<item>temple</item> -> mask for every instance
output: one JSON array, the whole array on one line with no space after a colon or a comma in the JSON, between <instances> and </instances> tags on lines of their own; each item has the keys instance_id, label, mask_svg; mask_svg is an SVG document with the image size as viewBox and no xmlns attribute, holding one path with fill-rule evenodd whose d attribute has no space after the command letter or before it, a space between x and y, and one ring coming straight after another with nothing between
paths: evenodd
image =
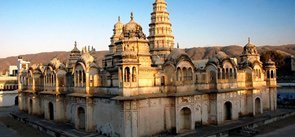
<instances>
[{"instance_id":1,"label":"temple","mask_svg":"<svg viewBox=\"0 0 295 137\"><path fill-rule=\"evenodd\" d=\"M75 43L66 63L62 63L58 58L54 58L47 64L33 64L28 69L22 68L18 76L19 100L19 110L57 122L72 123L76 128L90 132L97 132L109 136L122 136L131 137L156 135L164 132L181 133L193 130L198 130L197 125L220 125L236 120L243 116L256 116L266 112L276 110L276 67L274 61L261 62L256 47L249 39L242 52L239 59L230 57L220 50L212 57L205 60L192 60L182 49L174 48L174 38L165 0L155 0L149 26L149 37L144 33L140 24L136 22L135 16L131 12L130 21L125 24L121 22L120 17L114 27L109 47L109 52L105 55L101 67L95 56L95 48L85 47L80 51Z\"/></svg>"}]
</instances>

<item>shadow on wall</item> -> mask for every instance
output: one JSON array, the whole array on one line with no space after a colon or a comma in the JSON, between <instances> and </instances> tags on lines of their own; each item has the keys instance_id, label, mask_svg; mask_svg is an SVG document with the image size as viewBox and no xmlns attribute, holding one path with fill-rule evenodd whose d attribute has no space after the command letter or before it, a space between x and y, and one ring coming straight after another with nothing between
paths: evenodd
<instances>
[{"instance_id":1,"label":"shadow on wall","mask_svg":"<svg viewBox=\"0 0 295 137\"><path fill-rule=\"evenodd\" d=\"M0 92L0 107L9 106L19 105L18 104L18 92L16 91L4 91Z\"/></svg>"}]
</instances>

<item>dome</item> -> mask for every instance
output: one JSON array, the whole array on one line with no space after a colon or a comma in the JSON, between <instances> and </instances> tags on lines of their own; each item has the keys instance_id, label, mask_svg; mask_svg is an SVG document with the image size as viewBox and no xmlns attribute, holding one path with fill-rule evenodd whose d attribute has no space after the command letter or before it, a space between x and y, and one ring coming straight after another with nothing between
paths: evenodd
<instances>
[{"instance_id":1,"label":"dome","mask_svg":"<svg viewBox=\"0 0 295 137\"><path fill-rule=\"evenodd\" d=\"M118 18L118 21L114 26L115 29L122 29L124 25L120 20L120 15Z\"/></svg>"},{"instance_id":2,"label":"dome","mask_svg":"<svg viewBox=\"0 0 295 137\"><path fill-rule=\"evenodd\" d=\"M222 51L218 51L216 55L217 59L219 59L221 61L227 58L229 58L229 57L226 53Z\"/></svg>"},{"instance_id":3,"label":"dome","mask_svg":"<svg viewBox=\"0 0 295 137\"><path fill-rule=\"evenodd\" d=\"M75 41L74 47L71 52L72 53L80 53L80 51L77 47L77 42Z\"/></svg>"},{"instance_id":4,"label":"dome","mask_svg":"<svg viewBox=\"0 0 295 137\"><path fill-rule=\"evenodd\" d=\"M218 61L217 57L211 57L208 61L208 63L212 63L216 65L220 64L219 63L219 59Z\"/></svg>"},{"instance_id":5,"label":"dome","mask_svg":"<svg viewBox=\"0 0 295 137\"><path fill-rule=\"evenodd\" d=\"M227 54L222 51L218 51L215 55L216 56L211 57L208 61L208 63L212 63L216 65L217 65L225 59L228 59L229 57Z\"/></svg>"},{"instance_id":6,"label":"dome","mask_svg":"<svg viewBox=\"0 0 295 137\"><path fill-rule=\"evenodd\" d=\"M275 65L275 62L270 59L264 64L266 65L270 65L268 66Z\"/></svg>"},{"instance_id":7,"label":"dome","mask_svg":"<svg viewBox=\"0 0 295 137\"><path fill-rule=\"evenodd\" d=\"M243 54L247 54L254 55L258 54L257 50L255 45L251 43L250 38L248 38L248 43L244 46L243 53Z\"/></svg>"},{"instance_id":8,"label":"dome","mask_svg":"<svg viewBox=\"0 0 295 137\"><path fill-rule=\"evenodd\" d=\"M131 13L131 18L130 16L131 20L125 25L124 26L124 31L137 31L139 28L141 31L142 28L139 24L134 21L133 13Z\"/></svg>"},{"instance_id":9,"label":"dome","mask_svg":"<svg viewBox=\"0 0 295 137\"><path fill-rule=\"evenodd\" d=\"M175 60L181 56L181 55L185 55L188 56L186 52L185 54L185 51L181 49L175 48L177 49L173 49L169 55L168 54L167 60Z\"/></svg>"},{"instance_id":10,"label":"dome","mask_svg":"<svg viewBox=\"0 0 295 137\"><path fill-rule=\"evenodd\" d=\"M133 38L146 39L146 37L142 30L142 28L139 24L134 21L133 13L131 13L131 18L130 16L131 20L128 23L124 25L123 30L123 36L126 38Z\"/></svg>"},{"instance_id":11,"label":"dome","mask_svg":"<svg viewBox=\"0 0 295 137\"><path fill-rule=\"evenodd\" d=\"M169 55L167 56L166 61L170 61L174 63L175 64L177 64L178 61L182 59L188 60L191 61L191 59L186 52L182 49L173 49Z\"/></svg>"}]
</instances>

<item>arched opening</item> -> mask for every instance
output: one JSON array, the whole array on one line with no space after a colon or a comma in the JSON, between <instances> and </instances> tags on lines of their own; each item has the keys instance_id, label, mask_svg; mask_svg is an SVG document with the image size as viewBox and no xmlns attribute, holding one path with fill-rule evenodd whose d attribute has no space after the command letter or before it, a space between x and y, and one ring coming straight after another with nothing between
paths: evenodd
<instances>
[{"instance_id":1,"label":"arched opening","mask_svg":"<svg viewBox=\"0 0 295 137\"><path fill-rule=\"evenodd\" d=\"M257 115L261 114L261 103L260 98L257 97L255 100L255 115Z\"/></svg>"},{"instance_id":2,"label":"arched opening","mask_svg":"<svg viewBox=\"0 0 295 137\"><path fill-rule=\"evenodd\" d=\"M228 101L224 104L224 120L232 120L232 103Z\"/></svg>"},{"instance_id":3,"label":"arched opening","mask_svg":"<svg viewBox=\"0 0 295 137\"><path fill-rule=\"evenodd\" d=\"M212 89L216 89L217 88L216 85L216 72L214 71L210 71L209 74L209 88Z\"/></svg>"},{"instance_id":4,"label":"arched opening","mask_svg":"<svg viewBox=\"0 0 295 137\"><path fill-rule=\"evenodd\" d=\"M49 102L48 105L49 119L50 120L54 120L54 108L53 103Z\"/></svg>"},{"instance_id":5,"label":"arched opening","mask_svg":"<svg viewBox=\"0 0 295 137\"><path fill-rule=\"evenodd\" d=\"M161 76L161 86L165 86L165 76Z\"/></svg>"},{"instance_id":6,"label":"arched opening","mask_svg":"<svg viewBox=\"0 0 295 137\"><path fill-rule=\"evenodd\" d=\"M84 108L80 107L77 109L78 123L78 128L81 129L85 129L85 112Z\"/></svg>"},{"instance_id":7,"label":"arched opening","mask_svg":"<svg viewBox=\"0 0 295 137\"><path fill-rule=\"evenodd\" d=\"M269 80L270 76L270 72L271 71L267 70L267 77Z\"/></svg>"},{"instance_id":8,"label":"arched opening","mask_svg":"<svg viewBox=\"0 0 295 137\"><path fill-rule=\"evenodd\" d=\"M185 68L183 68L183 81L187 81L188 80L187 77L187 69Z\"/></svg>"},{"instance_id":9,"label":"arched opening","mask_svg":"<svg viewBox=\"0 0 295 137\"><path fill-rule=\"evenodd\" d=\"M125 70L124 82L129 82L130 80L130 71L129 67L126 67Z\"/></svg>"},{"instance_id":10,"label":"arched opening","mask_svg":"<svg viewBox=\"0 0 295 137\"><path fill-rule=\"evenodd\" d=\"M17 97L16 95L15 100L14 102L16 103L14 103L16 107L18 104L18 95Z\"/></svg>"},{"instance_id":11,"label":"arched opening","mask_svg":"<svg viewBox=\"0 0 295 137\"><path fill-rule=\"evenodd\" d=\"M225 69L223 67L222 69L222 79L226 79L225 78L226 73L225 75Z\"/></svg>"},{"instance_id":12,"label":"arched opening","mask_svg":"<svg viewBox=\"0 0 295 137\"><path fill-rule=\"evenodd\" d=\"M181 69L179 68L177 68L177 81L181 81L182 80L181 77L182 77L181 73Z\"/></svg>"},{"instance_id":13,"label":"arched opening","mask_svg":"<svg viewBox=\"0 0 295 137\"><path fill-rule=\"evenodd\" d=\"M193 79L193 73L192 68L189 68L188 70L188 74L187 77L188 75L188 80L192 81Z\"/></svg>"},{"instance_id":14,"label":"arched opening","mask_svg":"<svg viewBox=\"0 0 295 137\"><path fill-rule=\"evenodd\" d=\"M189 108L185 107L181 109L180 114L180 131L191 130L191 110Z\"/></svg>"}]
</instances>

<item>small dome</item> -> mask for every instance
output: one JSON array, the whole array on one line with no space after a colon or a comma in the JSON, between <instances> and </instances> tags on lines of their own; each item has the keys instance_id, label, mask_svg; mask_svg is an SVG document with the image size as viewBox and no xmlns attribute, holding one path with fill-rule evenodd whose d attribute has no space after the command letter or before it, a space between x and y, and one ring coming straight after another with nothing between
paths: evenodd
<instances>
[{"instance_id":1,"label":"small dome","mask_svg":"<svg viewBox=\"0 0 295 137\"><path fill-rule=\"evenodd\" d=\"M121 21L120 19L120 15L118 18L118 21L114 26L115 29L122 29L124 25Z\"/></svg>"},{"instance_id":2,"label":"small dome","mask_svg":"<svg viewBox=\"0 0 295 137\"><path fill-rule=\"evenodd\" d=\"M217 57L211 57L208 61L208 63L212 63L216 65L219 64L219 59L218 61Z\"/></svg>"},{"instance_id":3,"label":"small dome","mask_svg":"<svg viewBox=\"0 0 295 137\"><path fill-rule=\"evenodd\" d=\"M169 55L167 57L165 61L172 62L176 65L178 62L178 61L182 59L183 61L183 59L186 60L191 61L191 59L187 53L182 49L173 49Z\"/></svg>"},{"instance_id":4,"label":"small dome","mask_svg":"<svg viewBox=\"0 0 295 137\"><path fill-rule=\"evenodd\" d=\"M71 52L72 53L80 53L80 51L77 47L77 42L75 41L74 47Z\"/></svg>"},{"instance_id":5,"label":"small dome","mask_svg":"<svg viewBox=\"0 0 295 137\"><path fill-rule=\"evenodd\" d=\"M275 65L275 62L270 59L264 64L267 65Z\"/></svg>"},{"instance_id":6,"label":"small dome","mask_svg":"<svg viewBox=\"0 0 295 137\"><path fill-rule=\"evenodd\" d=\"M146 37L142 30L142 28L139 24L134 21L133 13L131 13L131 18L130 16L131 20L128 23L124 25L123 30L123 36L126 38L131 38L135 37L141 39L141 38L146 39Z\"/></svg>"},{"instance_id":7,"label":"small dome","mask_svg":"<svg viewBox=\"0 0 295 137\"><path fill-rule=\"evenodd\" d=\"M124 26L124 31L135 31L139 29L143 29L142 28L139 24L134 21L133 13L131 13L131 18L130 16L131 20L125 25Z\"/></svg>"},{"instance_id":8,"label":"small dome","mask_svg":"<svg viewBox=\"0 0 295 137\"><path fill-rule=\"evenodd\" d=\"M219 59L221 61L227 58L229 58L229 57L226 53L222 51L218 51L216 55L217 59Z\"/></svg>"},{"instance_id":9,"label":"small dome","mask_svg":"<svg viewBox=\"0 0 295 137\"><path fill-rule=\"evenodd\" d=\"M248 38L248 42L244 47L243 53L241 54L247 54L254 55L258 54L257 50L255 45L251 43L250 38Z\"/></svg>"}]
</instances>

